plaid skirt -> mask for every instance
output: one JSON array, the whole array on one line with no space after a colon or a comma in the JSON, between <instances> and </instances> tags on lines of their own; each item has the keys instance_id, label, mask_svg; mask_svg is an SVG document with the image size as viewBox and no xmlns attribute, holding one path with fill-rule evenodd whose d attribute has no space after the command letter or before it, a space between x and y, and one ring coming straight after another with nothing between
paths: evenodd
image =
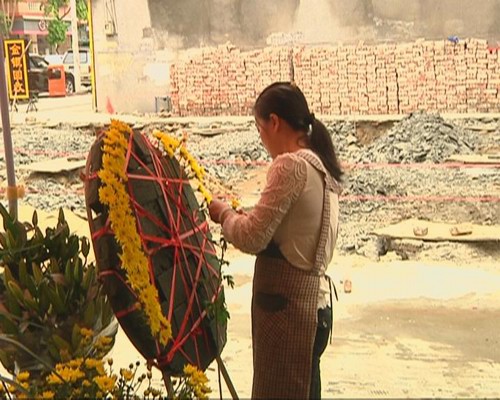
<instances>
[{"instance_id":1,"label":"plaid skirt","mask_svg":"<svg viewBox=\"0 0 500 400\"><path fill-rule=\"evenodd\" d=\"M256 258L256 264L253 282L252 313L253 374L252 399L308 399L310 392L313 348L317 324L317 312L319 285L319 276L313 272L304 271L294 267L284 259L260 255Z\"/></svg>"}]
</instances>

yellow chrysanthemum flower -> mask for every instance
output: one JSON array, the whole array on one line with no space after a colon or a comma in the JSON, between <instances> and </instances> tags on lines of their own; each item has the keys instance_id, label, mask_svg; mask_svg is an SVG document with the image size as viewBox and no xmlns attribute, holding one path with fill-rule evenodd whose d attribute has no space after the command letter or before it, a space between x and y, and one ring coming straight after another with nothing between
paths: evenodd
<instances>
[{"instance_id":1,"label":"yellow chrysanthemum flower","mask_svg":"<svg viewBox=\"0 0 500 400\"><path fill-rule=\"evenodd\" d=\"M132 370L122 368L121 370L120 368L120 374L123 378L126 381L130 381L133 379L134 375L133 371L130 371Z\"/></svg>"},{"instance_id":2,"label":"yellow chrysanthemum flower","mask_svg":"<svg viewBox=\"0 0 500 400\"><path fill-rule=\"evenodd\" d=\"M108 346L112 343L113 339L110 337L104 336L100 336L102 337L97 338L95 345L96 348L100 349L104 348Z\"/></svg>"},{"instance_id":3,"label":"yellow chrysanthemum flower","mask_svg":"<svg viewBox=\"0 0 500 400\"><path fill-rule=\"evenodd\" d=\"M30 373L26 371L22 372L21 372L16 376L16 380L19 382L23 382L28 380L30 376Z\"/></svg>"},{"instance_id":4,"label":"yellow chrysanthemum flower","mask_svg":"<svg viewBox=\"0 0 500 400\"><path fill-rule=\"evenodd\" d=\"M47 378L46 380L48 384L54 385L63 384L64 382L59 376L54 373L51 373Z\"/></svg>"},{"instance_id":5,"label":"yellow chrysanthemum flower","mask_svg":"<svg viewBox=\"0 0 500 400\"><path fill-rule=\"evenodd\" d=\"M92 337L94 333L92 329L89 329L84 327L80 329L80 333L83 337L87 338L91 338Z\"/></svg>"},{"instance_id":6,"label":"yellow chrysanthemum flower","mask_svg":"<svg viewBox=\"0 0 500 400\"><path fill-rule=\"evenodd\" d=\"M170 158L174 157L176 151L179 149L180 158L185 160L193 177L197 179L199 186L198 191L200 191L207 204L210 204L212 200L212 196L203 185L203 181L206 173L204 168L199 165L197 161L188 151L184 144L186 140L186 136L184 136L182 142L165 133L156 130L153 134L162 144L165 151L168 154Z\"/></svg>"},{"instance_id":7,"label":"yellow chrysanthemum flower","mask_svg":"<svg viewBox=\"0 0 500 400\"><path fill-rule=\"evenodd\" d=\"M151 283L147 269L148 260L143 251L140 237L138 233L128 194L123 182L127 182L125 159L128 143L132 135L132 130L126 124L113 120L111 126L105 134L102 159L103 166L98 175L102 182L102 186L99 191L99 198L102 204L108 206L111 226L118 242L122 246L121 263L127 274L127 280L133 289L138 295L140 304L148 319L152 334L159 339L162 344L166 345L171 337L167 337L164 332L171 332L170 324L163 314L157 298L157 291ZM180 140L163 140L164 145L173 153L180 145Z\"/></svg>"},{"instance_id":8,"label":"yellow chrysanthemum flower","mask_svg":"<svg viewBox=\"0 0 500 400\"><path fill-rule=\"evenodd\" d=\"M66 382L75 382L84 377L85 375L82 371L67 367L66 367L61 370L57 371Z\"/></svg>"},{"instance_id":9,"label":"yellow chrysanthemum flower","mask_svg":"<svg viewBox=\"0 0 500 400\"><path fill-rule=\"evenodd\" d=\"M54 392L50 391L44 391L42 394L42 399L50 400L54 398L55 394Z\"/></svg>"},{"instance_id":10,"label":"yellow chrysanthemum flower","mask_svg":"<svg viewBox=\"0 0 500 400\"><path fill-rule=\"evenodd\" d=\"M208 399L207 393L211 393L211 389L206 385L208 383L208 379L205 374L201 371L195 366L188 364L184 368L184 373L187 379L187 385L192 388L192 389L195 394L196 398L201 399Z\"/></svg>"},{"instance_id":11,"label":"yellow chrysanthemum flower","mask_svg":"<svg viewBox=\"0 0 500 400\"><path fill-rule=\"evenodd\" d=\"M83 360L82 358L78 358L76 359L70 360L67 364L68 367L74 369L79 369L81 366L83 362Z\"/></svg>"},{"instance_id":12,"label":"yellow chrysanthemum flower","mask_svg":"<svg viewBox=\"0 0 500 400\"><path fill-rule=\"evenodd\" d=\"M241 206L241 204L239 200L235 198L234 197L231 201L231 207L236 210L237 209Z\"/></svg>"},{"instance_id":13,"label":"yellow chrysanthemum flower","mask_svg":"<svg viewBox=\"0 0 500 400\"><path fill-rule=\"evenodd\" d=\"M200 192L207 203L208 204L210 204L212 201L212 197L211 195L201 183L198 189L199 193Z\"/></svg>"},{"instance_id":14,"label":"yellow chrysanthemum flower","mask_svg":"<svg viewBox=\"0 0 500 400\"><path fill-rule=\"evenodd\" d=\"M105 393L110 392L114 388L116 380L116 376L110 376L112 377L106 376L98 376L93 379L93 380L97 385L101 391Z\"/></svg>"},{"instance_id":15,"label":"yellow chrysanthemum flower","mask_svg":"<svg viewBox=\"0 0 500 400\"><path fill-rule=\"evenodd\" d=\"M103 375L106 373L105 370L103 361L91 358L85 360L85 366L89 369L95 369L98 373L99 375Z\"/></svg>"}]
</instances>

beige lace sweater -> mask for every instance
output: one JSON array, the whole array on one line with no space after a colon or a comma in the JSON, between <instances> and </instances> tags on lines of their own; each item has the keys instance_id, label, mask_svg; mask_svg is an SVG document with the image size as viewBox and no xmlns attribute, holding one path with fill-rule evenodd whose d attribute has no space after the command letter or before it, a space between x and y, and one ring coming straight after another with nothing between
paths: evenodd
<instances>
[{"instance_id":1,"label":"beige lace sweater","mask_svg":"<svg viewBox=\"0 0 500 400\"><path fill-rule=\"evenodd\" d=\"M248 214L224 213L222 220L223 233L226 239L245 253L256 254L264 250L272 239L279 247L283 255L294 267L310 271L314 265L316 250L321 228L324 185L323 175L296 153L286 153L279 156L272 162L267 175L267 183L256 206ZM337 193L330 193L331 210L329 235L326 247L326 255L321 270L322 274L318 304L318 308L325 308L329 303L329 285L324 273L332 259L338 231L339 203ZM313 153L309 150L299 150Z\"/></svg>"}]
</instances>

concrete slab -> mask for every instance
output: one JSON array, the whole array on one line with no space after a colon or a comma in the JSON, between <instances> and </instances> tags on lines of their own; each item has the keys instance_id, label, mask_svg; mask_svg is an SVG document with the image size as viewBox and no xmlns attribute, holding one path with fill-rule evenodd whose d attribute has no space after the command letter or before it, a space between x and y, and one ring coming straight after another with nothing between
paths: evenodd
<instances>
[{"instance_id":1,"label":"concrete slab","mask_svg":"<svg viewBox=\"0 0 500 400\"><path fill-rule=\"evenodd\" d=\"M22 165L18 166L18 170L24 170L33 172L37 173L50 174L56 174L64 172L69 172L78 170L84 168L86 164L85 158L77 159L69 157L63 157L61 158L51 159L26 165Z\"/></svg>"}]
</instances>

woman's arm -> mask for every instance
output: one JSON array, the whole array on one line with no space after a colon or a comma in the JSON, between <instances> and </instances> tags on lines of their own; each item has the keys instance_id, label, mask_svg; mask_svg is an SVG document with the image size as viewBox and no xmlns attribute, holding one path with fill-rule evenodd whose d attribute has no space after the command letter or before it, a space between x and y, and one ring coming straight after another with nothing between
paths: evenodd
<instances>
[{"instance_id":1,"label":"woman's arm","mask_svg":"<svg viewBox=\"0 0 500 400\"><path fill-rule=\"evenodd\" d=\"M271 240L279 225L304 188L307 178L307 170L306 161L290 152L277 157L271 165L267 175L267 183L256 206L248 214L239 214L233 211L223 210L219 216L223 229L224 237L236 247L246 253L256 254L265 249Z\"/></svg>"}]
</instances>

